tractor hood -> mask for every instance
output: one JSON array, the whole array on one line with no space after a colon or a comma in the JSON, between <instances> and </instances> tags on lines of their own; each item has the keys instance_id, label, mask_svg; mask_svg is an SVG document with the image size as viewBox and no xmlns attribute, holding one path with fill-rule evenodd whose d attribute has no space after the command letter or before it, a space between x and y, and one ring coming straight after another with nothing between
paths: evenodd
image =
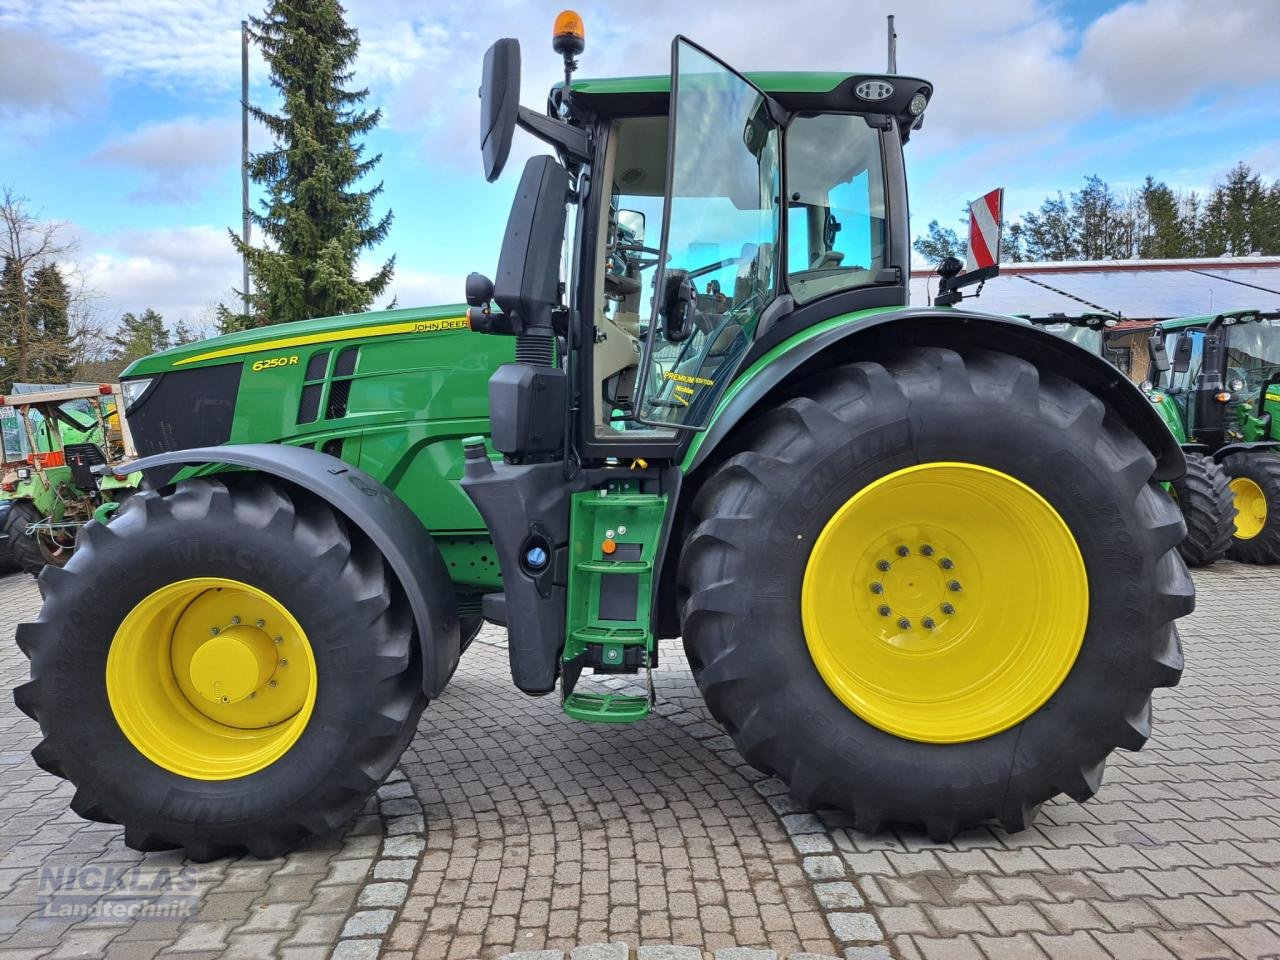
<instances>
[{"instance_id":1,"label":"tractor hood","mask_svg":"<svg viewBox=\"0 0 1280 960\"><path fill-rule=\"evenodd\" d=\"M442 333L448 331L470 331L465 305L408 308L321 318L249 329L187 344L144 357L132 363L121 375L122 380L151 376L171 371L218 365L245 359L257 354L270 354L313 345L355 339L365 340L387 336Z\"/></svg>"}]
</instances>

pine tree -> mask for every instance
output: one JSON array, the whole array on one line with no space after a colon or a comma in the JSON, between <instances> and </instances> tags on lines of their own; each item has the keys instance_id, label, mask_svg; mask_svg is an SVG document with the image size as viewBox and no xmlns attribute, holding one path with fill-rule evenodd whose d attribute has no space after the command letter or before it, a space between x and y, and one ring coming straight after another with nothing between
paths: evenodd
<instances>
[{"instance_id":1,"label":"pine tree","mask_svg":"<svg viewBox=\"0 0 1280 960\"><path fill-rule=\"evenodd\" d=\"M122 315L118 329L111 339L115 346L114 360L130 361L171 347L170 335L160 314L151 308L147 308L140 314L129 312Z\"/></svg>"},{"instance_id":2,"label":"pine tree","mask_svg":"<svg viewBox=\"0 0 1280 960\"><path fill-rule=\"evenodd\" d=\"M25 379L28 370L24 369L19 376L19 365L25 366L26 360L23 345L27 338L27 291L19 264L13 256L6 256L0 271L0 396L8 392L15 380Z\"/></svg>"},{"instance_id":3,"label":"pine tree","mask_svg":"<svg viewBox=\"0 0 1280 960\"><path fill-rule=\"evenodd\" d=\"M179 346L195 342L203 338L194 330L190 326L184 319L178 319L173 333L172 346Z\"/></svg>"},{"instance_id":4,"label":"pine tree","mask_svg":"<svg viewBox=\"0 0 1280 960\"><path fill-rule=\"evenodd\" d=\"M69 383L74 375L73 351L69 329L69 313L70 298L67 286L56 264L48 263L34 270L28 285L28 299L33 340L32 375L36 381L46 383Z\"/></svg>"},{"instance_id":5,"label":"pine tree","mask_svg":"<svg viewBox=\"0 0 1280 960\"><path fill-rule=\"evenodd\" d=\"M948 257L964 258L965 249L955 230L941 227L937 220L932 220L928 225L926 234L915 239L913 246L916 253L935 266Z\"/></svg>"},{"instance_id":6,"label":"pine tree","mask_svg":"<svg viewBox=\"0 0 1280 960\"><path fill-rule=\"evenodd\" d=\"M395 257L389 258L373 276L363 281L354 278L358 255L384 240L392 220L391 211L374 220L373 202L383 190L382 183L361 191L355 185L379 163L381 154L365 159L359 139L380 123L381 111L360 109L369 91L348 89L359 44L357 32L345 23L343 6L335 0L271 0L263 17L251 19L251 32L270 68L272 84L284 98L279 115L251 105L250 112L272 133L274 148L251 157L250 176L267 190L260 212L250 214L269 242L263 247L247 247L231 232L237 251L247 255L254 288L249 316L240 316L225 307L220 311L221 327L228 329L363 311L385 290L393 274Z\"/></svg>"}]
</instances>

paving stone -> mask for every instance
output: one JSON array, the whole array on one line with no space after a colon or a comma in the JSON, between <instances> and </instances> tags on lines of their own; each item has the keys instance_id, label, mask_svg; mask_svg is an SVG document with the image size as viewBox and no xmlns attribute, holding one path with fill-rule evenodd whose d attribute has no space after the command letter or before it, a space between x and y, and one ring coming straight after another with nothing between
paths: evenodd
<instances>
[{"instance_id":1,"label":"paving stone","mask_svg":"<svg viewBox=\"0 0 1280 960\"><path fill-rule=\"evenodd\" d=\"M570 960L630 960L630 946L626 943L616 942L618 943L601 943L580 945L570 950Z\"/></svg>"},{"instance_id":2,"label":"paving stone","mask_svg":"<svg viewBox=\"0 0 1280 960\"><path fill-rule=\"evenodd\" d=\"M342 931L342 937L357 937L383 934L387 932L394 917L394 910L363 910L352 915L346 922Z\"/></svg>"},{"instance_id":3,"label":"paving stone","mask_svg":"<svg viewBox=\"0 0 1280 960\"><path fill-rule=\"evenodd\" d=\"M636 951L636 960L704 960L703 951L698 947L683 945L640 945Z\"/></svg>"},{"instance_id":4,"label":"paving stone","mask_svg":"<svg viewBox=\"0 0 1280 960\"><path fill-rule=\"evenodd\" d=\"M864 900L854 884L846 881L816 883L813 888L820 905L826 910L849 909L856 909L864 906Z\"/></svg>"},{"instance_id":5,"label":"paving stone","mask_svg":"<svg viewBox=\"0 0 1280 960\"><path fill-rule=\"evenodd\" d=\"M842 942L859 941L873 941L882 939L883 934L875 919L871 914L863 912L829 912L827 918L837 939Z\"/></svg>"},{"instance_id":6,"label":"paving stone","mask_svg":"<svg viewBox=\"0 0 1280 960\"><path fill-rule=\"evenodd\" d=\"M343 940L338 943L332 952L330 960L374 960L378 958L381 946L381 941L376 939L359 939L355 940Z\"/></svg>"},{"instance_id":7,"label":"paving stone","mask_svg":"<svg viewBox=\"0 0 1280 960\"><path fill-rule=\"evenodd\" d=\"M778 955L776 951L772 950L736 947L717 949L714 953L714 960L778 960Z\"/></svg>"}]
</instances>

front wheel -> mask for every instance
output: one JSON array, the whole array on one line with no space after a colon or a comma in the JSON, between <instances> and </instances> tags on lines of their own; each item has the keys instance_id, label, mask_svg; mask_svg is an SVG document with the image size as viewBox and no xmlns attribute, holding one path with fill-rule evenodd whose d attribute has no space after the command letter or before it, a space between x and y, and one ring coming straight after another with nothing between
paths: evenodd
<instances>
[{"instance_id":1,"label":"front wheel","mask_svg":"<svg viewBox=\"0 0 1280 960\"><path fill-rule=\"evenodd\" d=\"M793 798L806 805L842 807L864 831L890 823L923 825L936 840L990 817L1012 830L1027 827L1040 804L1062 792L1083 801L1098 789L1106 758L1117 746L1137 750L1149 735L1152 688L1176 684L1183 665L1174 619L1192 608L1191 581L1175 548L1186 532L1178 510L1152 478L1154 458L1144 445L1101 401L1073 383L1002 353L924 348L824 371L748 423L736 434L737 453L724 461L698 492L680 570L685 648L707 703L749 761L788 783Z\"/></svg>"},{"instance_id":2,"label":"front wheel","mask_svg":"<svg viewBox=\"0 0 1280 960\"><path fill-rule=\"evenodd\" d=\"M27 533L31 528L45 519L33 503L27 500L13 502L5 521L5 530L7 534L10 553L21 570L37 577L46 565L63 566L70 557L74 547L74 535L68 536L63 532L56 533L48 532Z\"/></svg>"},{"instance_id":3,"label":"front wheel","mask_svg":"<svg viewBox=\"0 0 1280 960\"><path fill-rule=\"evenodd\" d=\"M276 856L308 837L344 824L391 769L409 740L424 703L412 618L406 599L373 544L323 501L268 480L250 476L184 482L171 493L143 492L130 498L108 525L90 523L66 569L48 568L39 581L45 601L38 621L19 625L17 641L31 661L31 681L14 691L18 706L39 722L44 738L32 753L39 766L74 783L73 810L86 818L124 824L126 844L142 851L181 846L192 859L207 860L244 847L260 857Z\"/></svg>"},{"instance_id":4,"label":"front wheel","mask_svg":"<svg viewBox=\"0 0 1280 960\"><path fill-rule=\"evenodd\" d=\"M1236 510L1234 535L1227 555L1232 559L1248 563L1265 564L1280 563L1280 456L1270 451L1242 451L1223 458L1222 466L1228 476Z\"/></svg>"}]
</instances>

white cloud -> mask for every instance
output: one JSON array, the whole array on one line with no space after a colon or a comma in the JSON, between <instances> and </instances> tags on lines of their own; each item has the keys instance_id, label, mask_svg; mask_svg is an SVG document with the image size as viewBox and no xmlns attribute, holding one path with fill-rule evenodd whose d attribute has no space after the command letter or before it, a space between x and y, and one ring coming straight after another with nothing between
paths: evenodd
<instances>
[{"instance_id":1,"label":"white cloud","mask_svg":"<svg viewBox=\"0 0 1280 960\"><path fill-rule=\"evenodd\" d=\"M162 202L182 202L193 198L220 171L234 168L238 162L240 127L238 122L229 118L182 117L178 119L148 124L109 140L87 159L89 163L112 165L136 170L143 175L143 183L132 199Z\"/></svg>"},{"instance_id":2,"label":"white cloud","mask_svg":"<svg viewBox=\"0 0 1280 960\"><path fill-rule=\"evenodd\" d=\"M218 302L232 303L232 288L240 286L240 262L223 227L203 226L126 230L107 236L82 232L80 248L83 252L79 265L88 287L101 295L97 305L100 314L111 322L124 312L153 307L172 325L179 319L191 321L200 317Z\"/></svg>"},{"instance_id":3,"label":"white cloud","mask_svg":"<svg viewBox=\"0 0 1280 960\"><path fill-rule=\"evenodd\" d=\"M56 43L37 33L0 24L0 119L5 120L6 134L27 140L35 138L61 120L81 112L99 93L101 73L96 63L89 57Z\"/></svg>"},{"instance_id":4,"label":"white cloud","mask_svg":"<svg viewBox=\"0 0 1280 960\"><path fill-rule=\"evenodd\" d=\"M390 286L372 307L379 310L395 300L398 307L411 307L460 303L465 299L463 295L465 278L459 275L422 271L397 264ZM366 278L382 265L380 261L360 264L358 275Z\"/></svg>"},{"instance_id":5,"label":"white cloud","mask_svg":"<svg viewBox=\"0 0 1280 960\"><path fill-rule=\"evenodd\" d=\"M1079 57L1081 69L1105 87L1107 104L1122 114L1148 114L1183 103L1197 95L1207 95L1215 99L1280 77L1280 3L1233 0L1205 3L1192 0L1132 0L1100 16L1085 30Z\"/></svg>"}]
</instances>

